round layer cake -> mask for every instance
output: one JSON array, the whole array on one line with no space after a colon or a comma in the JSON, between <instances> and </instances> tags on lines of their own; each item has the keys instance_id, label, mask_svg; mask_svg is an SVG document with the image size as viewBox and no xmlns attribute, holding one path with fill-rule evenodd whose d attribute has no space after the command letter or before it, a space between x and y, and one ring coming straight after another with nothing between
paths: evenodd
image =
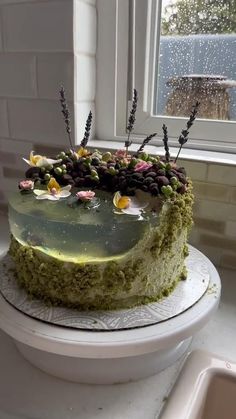
<instances>
[{"instance_id":1,"label":"round layer cake","mask_svg":"<svg viewBox=\"0 0 236 419\"><path fill-rule=\"evenodd\" d=\"M86 195L86 189L73 187L69 196L57 200L56 193L50 195L50 190L41 188L42 194L48 194L53 199L38 199L37 190L19 192L12 195L9 202L9 219L12 236L10 252L16 263L16 277L20 285L24 287L31 296L42 299L51 304L78 308L80 310L97 310L125 308L156 301L164 296L168 295L180 279L184 279L186 275L184 260L187 254L187 234L192 222L192 200L191 185L188 180L184 193L172 192L168 197L160 194L153 195L138 188L131 196L119 195L119 200L125 197L132 202L134 208L133 212L114 204L114 192L93 188L93 198L89 200L77 198L83 191Z\"/></svg>"},{"instance_id":2,"label":"round layer cake","mask_svg":"<svg viewBox=\"0 0 236 419\"><path fill-rule=\"evenodd\" d=\"M29 166L24 179L19 184L20 191L12 196L9 203L9 221L12 235L10 253L15 261L17 282L33 297L40 298L53 305L60 305L77 308L81 310L105 310L131 307L159 300L170 293L179 280L186 278L186 271L184 260L188 252L187 245L187 235L192 223L192 209L193 199L190 180L186 176L185 169L177 166L178 157L183 145L187 142L189 131L195 120L199 103L195 104L186 125L186 129L182 130L178 140L180 147L175 160L171 160L168 142L168 131L166 125L162 126L165 158L150 155L143 150L157 133L147 136L133 155L128 152L132 142L130 135L134 127L138 96L135 88L126 130L128 135L123 148L113 153L87 149L93 115L90 111L86 122L84 136L78 149L74 149L71 138L70 115L65 96L65 89L60 87L60 101L71 150L61 152L54 159L31 152L29 160L24 159Z\"/></svg>"}]
</instances>

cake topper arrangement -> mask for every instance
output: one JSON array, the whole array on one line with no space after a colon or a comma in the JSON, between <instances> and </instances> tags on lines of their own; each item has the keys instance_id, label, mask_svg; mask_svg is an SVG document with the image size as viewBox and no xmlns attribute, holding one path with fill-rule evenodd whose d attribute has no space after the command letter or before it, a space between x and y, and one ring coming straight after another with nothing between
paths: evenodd
<instances>
[{"instance_id":1,"label":"cake topper arrangement","mask_svg":"<svg viewBox=\"0 0 236 419\"><path fill-rule=\"evenodd\" d=\"M150 155L145 151L145 147L158 133L153 133L145 138L136 152L130 154L129 149L132 143L131 135L134 128L138 98L136 88L133 92L133 98L127 126L127 138L124 145L124 149L118 150L113 153L108 151L90 150L87 147L89 141L92 123L92 114L90 110L86 123L84 136L77 150L73 145L71 135L70 114L66 99L65 90L61 86L60 93L60 101L69 143L69 150L60 152L55 158L49 158L45 156L36 155L31 151L29 159L23 159L30 166L25 174L26 178L19 183L19 188L22 193L33 193L36 199L56 201L62 198L67 198L73 193L79 202L87 202L93 200L96 194L96 190L104 190L113 194L113 204L118 213L137 215L145 208L145 204L137 201L137 190L162 199L171 199L177 194L184 194L187 189L188 181L184 167L177 167L177 162L181 149L188 139L189 130L193 124L199 107L199 101L194 105L185 129L183 129L178 139L180 147L175 159L171 159L168 143L168 129L163 123L163 141L165 152L165 158Z\"/></svg>"}]
</instances>

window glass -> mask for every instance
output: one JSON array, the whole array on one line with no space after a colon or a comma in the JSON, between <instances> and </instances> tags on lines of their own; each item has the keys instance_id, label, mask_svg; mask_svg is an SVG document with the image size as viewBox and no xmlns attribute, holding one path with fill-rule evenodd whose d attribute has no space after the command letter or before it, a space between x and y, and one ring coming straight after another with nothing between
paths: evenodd
<instances>
[{"instance_id":1,"label":"window glass","mask_svg":"<svg viewBox=\"0 0 236 419\"><path fill-rule=\"evenodd\" d=\"M235 0L162 0L160 45L158 65L156 71L156 85L154 103L154 115L188 116L194 103L199 100L200 104L199 117L205 119L236 120L236 19Z\"/></svg>"}]
</instances>

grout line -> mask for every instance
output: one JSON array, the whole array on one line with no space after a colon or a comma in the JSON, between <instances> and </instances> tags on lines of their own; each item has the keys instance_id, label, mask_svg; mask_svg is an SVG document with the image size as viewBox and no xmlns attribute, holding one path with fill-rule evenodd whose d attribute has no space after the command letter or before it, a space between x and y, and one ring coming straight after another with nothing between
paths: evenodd
<instances>
[{"instance_id":1,"label":"grout line","mask_svg":"<svg viewBox=\"0 0 236 419\"><path fill-rule=\"evenodd\" d=\"M10 115L8 101L6 97L5 101L6 99L6 110L7 118L8 134L8 138L11 138L11 134L10 121Z\"/></svg>"},{"instance_id":2,"label":"grout line","mask_svg":"<svg viewBox=\"0 0 236 419\"><path fill-rule=\"evenodd\" d=\"M210 164L208 161L207 164L206 176L205 180L207 181L208 180L209 170Z\"/></svg>"},{"instance_id":3,"label":"grout line","mask_svg":"<svg viewBox=\"0 0 236 419\"><path fill-rule=\"evenodd\" d=\"M2 49L1 53L4 52L5 52L5 38L4 27L3 22L2 9L0 6L0 29L1 35L2 45Z\"/></svg>"},{"instance_id":4,"label":"grout line","mask_svg":"<svg viewBox=\"0 0 236 419\"><path fill-rule=\"evenodd\" d=\"M38 101L45 102L43 101L49 102L53 102L58 103L58 99L57 97L53 98L35 97L23 97L5 96L0 96L1 101L2 100L17 101ZM69 99L68 102L72 107L74 104L73 98L71 99ZM87 102L91 102L93 101L89 101Z\"/></svg>"},{"instance_id":5,"label":"grout line","mask_svg":"<svg viewBox=\"0 0 236 419\"><path fill-rule=\"evenodd\" d=\"M82 56L84 57L96 59L96 53L94 54L86 52L84 52L76 51L76 47L75 50L74 55L77 56Z\"/></svg>"},{"instance_id":6,"label":"grout line","mask_svg":"<svg viewBox=\"0 0 236 419\"><path fill-rule=\"evenodd\" d=\"M84 3L94 8L96 8L96 1L95 4L90 2L89 0L76 0L77 2Z\"/></svg>"},{"instance_id":7,"label":"grout line","mask_svg":"<svg viewBox=\"0 0 236 419\"><path fill-rule=\"evenodd\" d=\"M36 54L34 57L34 65L35 81L35 91L36 97L37 99L41 99L39 95L38 77L38 58Z\"/></svg>"},{"instance_id":8,"label":"grout line","mask_svg":"<svg viewBox=\"0 0 236 419\"><path fill-rule=\"evenodd\" d=\"M41 0L37 0L37 2L30 0L23 0L15 2L16 1L12 0L9 4L9 2L1 4L1 7L9 7L19 5L25 5L31 4L29 5L34 5L42 3L49 3L47 4L54 3L65 3L66 0ZM73 2L73 0L67 0L68 1Z\"/></svg>"},{"instance_id":9,"label":"grout line","mask_svg":"<svg viewBox=\"0 0 236 419\"><path fill-rule=\"evenodd\" d=\"M5 51L0 51L0 56L9 55L13 55L11 54L18 55L31 55L35 54L40 55L66 55L70 56L69 55L73 56L74 55L73 51L55 50L47 50L43 51L33 50L15 50L17 51L11 50L3 50ZM1 5L0 8L1 10ZM1 19L0 22L1 24Z\"/></svg>"}]
</instances>

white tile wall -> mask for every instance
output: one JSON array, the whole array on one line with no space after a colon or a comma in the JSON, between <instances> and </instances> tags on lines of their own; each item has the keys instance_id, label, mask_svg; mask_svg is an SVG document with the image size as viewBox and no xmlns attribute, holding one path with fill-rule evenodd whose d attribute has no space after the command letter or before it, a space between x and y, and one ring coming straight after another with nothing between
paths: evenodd
<instances>
[{"instance_id":1,"label":"white tile wall","mask_svg":"<svg viewBox=\"0 0 236 419\"><path fill-rule=\"evenodd\" d=\"M203 163L191 161L181 160L180 158L179 162L179 166L181 166L185 167L187 172L190 177L195 179L196 180L202 181L206 179L207 173L207 165Z\"/></svg>"},{"instance_id":2,"label":"white tile wall","mask_svg":"<svg viewBox=\"0 0 236 419\"><path fill-rule=\"evenodd\" d=\"M0 137L8 137L9 135L8 121L7 110L7 104L6 100L4 100L0 99Z\"/></svg>"},{"instance_id":3,"label":"white tile wall","mask_svg":"<svg viewBox=\"0 0 236 419\"><path fill-rule=\"evenodd\" d=\"M96 88L96 60L95 62L97 29L96 26L97 18L95 5L96 1L82 0L74 0L74 39L75 61L76 70L75 73L75 97L76 101L75 108L75 130L76 134L75 139L76 144L80 143L83 137L85 124L89 111L91 110L93 114L93 120L91 134L91 138L93 137L95 129L95 108L94 103Z\"/></svg>"},{"instance_id":4,"label":"white tile wall","mask_svg":"<svg viewBox=\"0 0 236 419\"><path fill-rule=\"evenodd\" d=\"M94 106L96 83L96 0L0 0L0 154L0 200L2 201L2 187L5 191L13 188L16 184L19 171L24 173L21 157L29 154L30 150L37 148L39 153L45 146L52 155L55 150L68 147L68 141L59 101L59 91L61 84L65 87L67 100L70 108L72 129L72 138L79 144L83 136L87 116L90 109L94 114ZM73 129L75 123L78 133L74 134ZM73 119L76 105L76 121Z\"/></svg>"},{"instance_id":5,"label":"white tile wall","mask_svg":"<svg viewBox=\"0 0 236 419\"><path fill-rule=\"evenodd\" d=\"M18 187L18 183L19 179L11 178L4 178L4 192L6 200L8 198L8 194L13 191L17 191Z\"/></svg>"},{"instance_id":6,"label":"white tile wall","mask_svg":"<svg viewBox=\"0 0 236 419\"><path fill-rule=\"evenodd\" d=\"M64 123L61 113L60 105L58 101L44 100L39 99L35 100L26 99L22 100L12 99L8 101L9 120L11 129L11 134L13 138L21 139L46 144L54 143L55 144L65 144L66 138Z\"/></svg>"},{"instance_id":7,"label":"white tile wall","mask_svg":"<svg viewBox=\"0 0 236 419\"><path fill-rule=\"evenodd\" d=\"M236 220L235 222L231 221L227 221L226 223L226 227L225 231L226 235L231 237L236 238Z\"/></svg>"},{"instance_id":8,"label":"white tile wall","mask_svg":"<svg viewBox=\"0 0 236 419\"><path fill-rule=\"evenodd\" d=\"M87 56L80 54L75 57L76 69L76 100L80 102L83 101L94 101L95 97L96 81L96 63L94 57Z\"/></svg>"},{"instance_id":9,"label":"white tile wall","mask_svg":"<svg viewBox=\"0 0 236 419\"><path fill-rule=\"evenodd\" d=\"M225 221L225 214L227 214L228 219L233 220L231 221L236 221L236 212L235 205L227 203L223 203L219 202L209 201L205 199L200 201L200 200L196 203L195 210L195 215L201 217L208 219L218 220L221 221Z\"/></svg>"},{"instance_id":10,"label":"white tile wall","mask_svg":"<svg viewBox=\"0 0 236 419\"><path fill-rule=\"evenodd\" d=\"M73 93L74 85L74 57L72 53L56 53L52 54L48 53L42 53L37 55L37 71L38 89L38 93L40 98L58 99L60 86L63 85L66 91L66 96L68 100L73 100L74 96L74 91Z\"/></svg>"},{"instance_id":11,"label":"white tile wall","mask_svg":"<svg viewBox=\"0 0 236 419\"><path fill-rule=\"evenodd\" d=\"M88 3L95 6L96 4L96 0L82 0L84 3Z\"/></svg>"},{"instance_id":12,"label":"white tile wall","mask_svg":"<svg viewBox=\"0 0 236 419\"><path fill-rule=\"evenodd\" d=\"M220 171L218 167L218 166L213 164L209 166L208 176L208 180L211 182L216 182L221 184L225 184L234 186L236 184L235 173L235 167L231 167L226 165L222 167Z\"/></svg>"},{"instance_id":13,"label":"white tile wall","mask_svg":"<svg viewBox=\"0 0 236 419\"><path fill-rule=\"evenodd\" d=\"M19 174L24 175L25 168L21 156L27 156L32 149L52 155L59 149L68 148L68 140L59 100L59 89L62 84L66 91L66 96L71 115L72 137L75 143L80 143L83 136L86 120L90 110L94 113L94 105L96 85L96 0L0 0L0 204L4 199L2 193L16 188ZM74 133L74 124L78 132ZM92 136L95 131L93 124Z\"/></svg>"},{"instance_id":14,"label":"white tile wall","mask_svg":"<svg viewBox=\"0 0 236 419\"><path fill-rule=\"evenodd\" d=\"M96 52L96 9L90 4L80 0L75 0L74 5L74 19L75 25L74 42L75 52L88 54L94 56Z\"/></svg>"},{"instance_id":15,"label":"white tile wall","mask_svg":"<svg viewBox=\"0 0 236 419\"><path fill-rule=\"evenodd\" d=\"M0 150L14 154L18 155L22 155L26 156L29 154L29 150L33 150L33 143L31 142L22 141L14 139L9 139L11 138L6 139L2 138L1 140L0 138Z\"/></svg>"},{"instance_id":16,"label":"white tile wall","mask_svg":"<svg viewBox=\"0 0 236 419\"><path fill-rule=\"evenodd\" d=\"M2 7L2 17L4 36L5 49L8 51L73 51L72 36L73 38L73 15L72 0L67 0L54 2L54 1L26 3L11 5Z\"/></svg>"},{"instance_id":17,"label":"white tile wall","mask_svg":"<svg viewBox=\"0 0 236 419\"><path fill-rule=\"evenodd\" d=\"M7 5L12 4L21 3L25 1L29 2L27 3L31 2L35 2L39 0L0 0L0 5L7 4Z\"/></svg>"},{"instance_id":18,"label":"white tile wall","mask_svg":"<svg viewBox=\"0 0 236 419\"><path fill-rule=\"evenodd\" d=\"M3 49L2 36L1 30L0 32L0 53ZM1 19L1 15L0 18ZM0 21L1 23L1 20Z\"/></svg>"},{"instance_id":19,"label":"white tile wall","mask_svg":"<svg viewBox=\"0 0 236 419\"><path fill-rule=\"evenodd\" d=\"M0 96L27 97L36 97L36 57L32 55L24 54L13 54L0 54Z\"/></svg>"}]
</instances>

